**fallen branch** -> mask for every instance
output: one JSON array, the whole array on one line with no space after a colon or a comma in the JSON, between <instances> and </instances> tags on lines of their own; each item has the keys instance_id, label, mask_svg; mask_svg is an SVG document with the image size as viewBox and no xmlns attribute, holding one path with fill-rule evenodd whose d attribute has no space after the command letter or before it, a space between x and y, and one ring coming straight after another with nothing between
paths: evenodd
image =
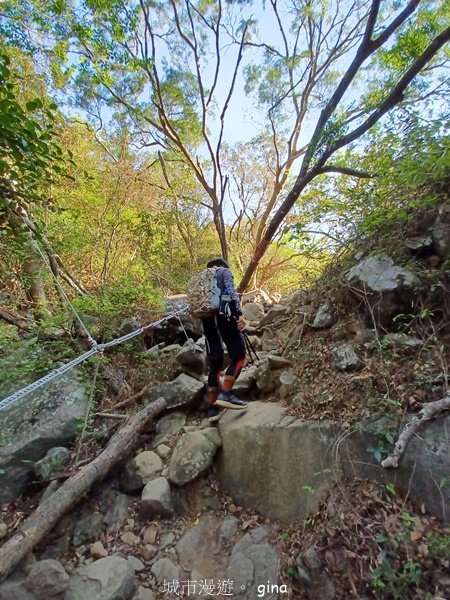
<instances>
[{"instance_id":1,"label":"fallen branch","mask_svg":"<svg viewBox=\"0 0 450 600\"><path fill-rule=\"evenodd\" d=\"M139 434L145 430L152 419L166 408L166 402L164 398L159 398L136 414L117 431L101 454L91 462L72 476L57 490L46 499L24 522L18 531L0 549L0 581L6 578L12 571L54 527L61 517L77 503L90 489L94 483L104 478L112 468L121 462L136 448L140 441Z\"/></svg>"},{"instance_id":2,"label":"fallen branch","mask_svg":"<svg viewBox=\"0 0 450 600\"><path fill-rule=\"evenodd\" d=\"M148 384L138 392L122 401L112 407L116 410L125 406L129 404L133 401L143 396L146 390L150 388L152 384Z\"/></svg>"},{"instance_id":3,"label":"fallen branch","mask_svg":"<svg viewBox=\"0 0 450 600\"><path fill-rule=\"evenodd\" d=\"M424 422L433 418L441 412L450 408L450 393L447 396L440 400L425 404L419 413L419 416L415 416L404 428L400 434L393 451L381 464L385 468L398 468L399 460L404 453L409 442L412 437L423 424Z\"/></svg>"},{"instance_id":4,"label":"fallen branch","mask_svg":"<svg viewBox=\"0 0 450 600\"><path fill-rule=\"evenodd\" d=\"M110 419L123 420L127 418L127 415L125 415L114 413L99 412L93 414L93 417L97 417L106 418Z\"/></svg>"},{"instance_id":5,"label":"fallen branch","mask_svg":"<svg viewBox=\"0 0 450 600\"><path fill-rule=\"evenodd\" d=\"M13 325L22 330L27 331L29 327L29 323L27 319L18 314L11 311L0 309L0 319L8 323Z\"/></svg>"}]
</instances>

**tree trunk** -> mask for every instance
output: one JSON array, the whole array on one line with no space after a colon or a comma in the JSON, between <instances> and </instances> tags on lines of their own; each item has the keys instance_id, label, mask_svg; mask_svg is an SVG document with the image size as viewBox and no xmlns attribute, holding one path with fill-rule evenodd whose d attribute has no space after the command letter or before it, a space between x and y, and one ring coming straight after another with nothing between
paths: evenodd
<instances>
[{"instance_id":1,"label":"tree trunk","mask_svg":"<svg viewBox=\"0 0 450 600\"><path fill-rule=\"evenodd\" d=\"M159 398L136 414L119 429L110 440L107 446L99 456L72 476L28 517L14 536L0 548L0 581L6 578L13 570L53 528L62 516L75 505L90 489L94 483L104 478L110 470L125 459L138 445L140 441L139 434L145 430L152 419L166 408L166 402L164 398Z\"/></svg>"},{"instance_id":2,"label":"tree trunk","mask_svg":"<svg viewBox=\"0 0 450 600\"><path fill-rule=\"evenodd\" d=\"M23 271L27 280L26 285L28 297L36 308L42 308L46 311L49 312L47 304L48 304L43 282L40 272L42 265L42 263L40 259L32 249L30 253L25 259L23 263Z\"/></svg>"}]
</instances>

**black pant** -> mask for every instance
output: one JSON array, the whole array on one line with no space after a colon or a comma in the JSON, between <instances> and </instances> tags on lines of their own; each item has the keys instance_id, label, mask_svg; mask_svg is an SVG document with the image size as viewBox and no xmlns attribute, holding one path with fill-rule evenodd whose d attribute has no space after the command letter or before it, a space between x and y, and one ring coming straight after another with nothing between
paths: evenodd
<instances>
[{"instance_id":1,"label":"black pant","mask_svg":"<svg viewBox=\"0 0 450 600\"><path fill-rule=\"evenodd\" d=\"M210 369L208 379L208 387L215 387L219 385L219 373L222 368L224 356L222 344L222 339L232 360L226 371L226 375L236 379L244 366L246 350L243 336L237 326L237 320L233 317L229 318L220 314L203 320L202 321L206 342L207 357Z\"/></svg>"}]
</instances>

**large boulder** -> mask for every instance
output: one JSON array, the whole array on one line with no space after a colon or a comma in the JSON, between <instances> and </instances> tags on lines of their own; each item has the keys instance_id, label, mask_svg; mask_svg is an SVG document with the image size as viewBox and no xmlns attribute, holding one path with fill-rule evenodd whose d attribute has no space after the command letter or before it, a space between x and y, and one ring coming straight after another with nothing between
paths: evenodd
<instances>
[{"instance_id":1,"label":"large boulder","mask_svg":"<svg viewBox=\"0 0 450 600\"><path fill-rule=\"evenodd\" d=\"M118 556L111 556L96 561L88 565L80 567L73 572L69 580L69 586L64 600L84 600L88 599L93 600L128 600L132 597L134 590L134 570L127 560Z\"/></svg>"},{"instance_id":2,"label":"large boulder","mask_svg":"<svg viewBox=\"0 0 450 600\"><path fill-rule=\"evenodd\" d=\"M337 434L332 424L323 422L294 421L287 427L282 407L274 403L251 402L245 414L235 415L229 410L219 422L223 445L218 467L219 478L223 487L239 505L257 510L264 516L286 522L300 521L317 508L328 492L330 483L339 471L335 469L331 449Z\"/></svg>"},{"instance_id":3,"label":"large boulder","mask_svg":"<svg viewBox=\"0 0 450 600\"><path fill-rule=\"evenodd\" d=\"M0 504L13 500L26 490L33 477L33 465L44 457L49 450L56 446L66 446L74 439L79 430L79 424L85 414L92 384L82 372L75 369L54 380L28 395L8 409L1 412L0 429Z\"/></svg>"},{"instance_id":4,"label":"large boulder","mask_svg":"<svg viewBox=\"0 0 450 600\"><path fill-rule=\"evenodd\" d=\"M193 345L187 345L180 349L177 355L177 359L180 371L197 379L201 378L204 374L206 370L206 360L203 351L199 346Z\"/></svg>"},{"instance_id":5,"label":"large boulder","mask_svg":"<svg viewBox=\"0 0 450 600\"><path fill-rule=\"evenodd\" d=\"M194 431L183 434L178 441L171 458L169 466L169 480L178 485L183 485L195 479L212 464L218 445L212 441L208 435L204 435L202 431Z\"/></svg>"},{"instance_id":6,"label":"large boulder","mask_svg":"<svg viewBox=\"0 0 450 600\"><path fill-rule=\"evenodd\" d=\"M155 400L160 397L164 397L167 403L167 408L182 407L186 408L189 407L197 406L201 401L205 387L203 383L183 373L178 376L175 380L158 384L147 390L144 396L144 403L147 404Z\"/></svg>"},{"instance_id":7,"label":"large boulder","mask_svg":"<svg viewBox=\"0 0 450 600\"><path fill-rule=\"evenodd\" d=\"M396 422L390 418L368 420L355 424L351 432L330 421L301 421L283 415L283 407L274 403L251 402L245 414L238 414L228 411L221 420L219 426L223 445L218 467L219 478L224 489L241 506L258 510L264 516L287 522L298 521L317 509L320 501L327 495L330 485L343 474L395 485L404 492L419 506L423 504L431 514L445 521L450 521L450 457L448 451L450 444L450 416L443 415L428 423L409 443L397 469L383 469L375 451L386 451L386 434L396 429Z\"/></svg>"},{"instance_id":8,"label":"large boulder","mask_svg":"<svg viewBox=\"0 0 450 600\"><path fill-rule=\"evenodd\" d=\"M387 323L391 321L394 315L410 307L413 289L418 283L417 277L409 271L395 264L391 258L386 256L371 256L354 266L346 273L345 278L359 299L364 295L375 315L381 323Z\"/></svg>"},{"instance_id":9,"label":"large boulder","mask_svg":"<svg viewBox=\"0 0 450 600\"><path fill-rule=\"evenodd\" d=\"M394 420L387 417L368 420L359 424L351 435L345 437L339 447L339 460L345 474L373 480L386 484L391 483L407 494L411 500L419 506L424 505L430 513L446 522L450 522L450 481L448 475L450 471L450 415L442 415L425 424L410 441L397 469L384 469L377 458L374 449L381 452L394 449L386 447L384 441L387 433L398 429ZM399 431L403 428L410 418L409 416L401 425Z\"/></svg>"}]
</instances>

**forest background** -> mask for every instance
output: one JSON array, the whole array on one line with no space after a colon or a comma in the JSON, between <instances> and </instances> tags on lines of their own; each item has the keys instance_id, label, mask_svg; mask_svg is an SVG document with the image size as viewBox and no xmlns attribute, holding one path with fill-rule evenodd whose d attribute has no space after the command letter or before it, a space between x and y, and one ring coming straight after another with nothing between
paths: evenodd
<instances>
[{"instance_id":1,"label":"forest background","mask_svg":"<svg viewBox=\"0 0 450 600\"><path fill-rule=\"evenodd\" d=\"M250 287L284 295L294 289L310 285L330 262L358 246L389 240L394 224L407 223L414 211L429 209L446 185L450 163L448 128L449 1L303 0L232 1L222 0L84 0L14 0L0 4L0 306L16 311L33 304L37 316L52 314L60 299L45 263L50 265L80 311L105 316L135 312L157 305L162 296L184 292L188 278L218 254L228 258L243 290Z\"/></svg>"}]
</instances>

